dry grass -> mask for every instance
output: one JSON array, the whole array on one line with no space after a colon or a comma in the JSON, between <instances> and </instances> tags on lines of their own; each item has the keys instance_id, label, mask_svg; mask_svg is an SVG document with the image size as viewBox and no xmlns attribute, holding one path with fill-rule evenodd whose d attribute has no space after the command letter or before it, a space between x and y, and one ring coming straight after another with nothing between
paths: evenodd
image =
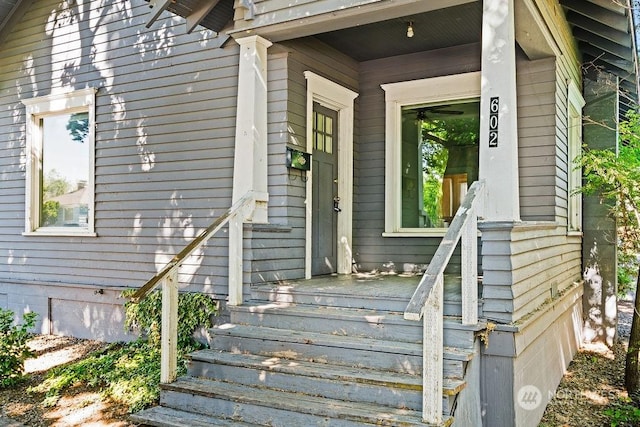
<instances>
[{"instance_id":1,"label":"dry grass","mask_svg":"<svg viewBox=\"0 0 640 427\"><path fill-rule=\"evenodd\" d=\"M612 425L612 419L604 412L621 404L629 404L630 400L624 386L624 376L627 342L630 331L633 308L632 301L620 301L618 305L619 325L618 324L619 341L610 349L603 345L584 345L571 363L556 392L554 397L547 407L540 425L542 427L560 426L565 427L608 427ZM638 423L622 423L618 426L638 426Z\"/></svg>"},{"instance_id":2,"label":"dry grass","mask_svg":"<svg viewBox=\"0 0 640 427\"><path fill-rule=\"evenodd\" d=\"M570 365L554 397L547 407L540 426L561 426L580 427L595 426L599 427L611 425L609 417L603 412L608 408L628 398L624 385L624 361L626 353L626 343L618 342L611 350L605 347L599 346L586 347L580 350Z\"/></svg>"}]
</instances>

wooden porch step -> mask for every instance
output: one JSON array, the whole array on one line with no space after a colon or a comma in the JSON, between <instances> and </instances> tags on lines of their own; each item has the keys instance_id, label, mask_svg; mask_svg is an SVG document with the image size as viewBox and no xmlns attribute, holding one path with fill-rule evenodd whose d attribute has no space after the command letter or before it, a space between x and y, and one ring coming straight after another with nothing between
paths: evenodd
<instances>
[{"instance_id":1,"label":"wooden porch step","mask_svg":"<svg viewBox=\"0 0 640 427\"><path fill-rule=\"evenodd\" d=\"M349 402L304 394L250 387L243 385L190 377L185 377L171 384L162 385L163 390L161 404L177 410L194 411L202 415L229 418L252 424L288 427L292 426L323 425L338 425L342 427L355 427L365 425L424 426L419 412L405 409L399 409L359 402ZM453 418L445 417L441 426L449 426Z\"/></svg>"},{"instance_id":2,"label":"wooden porch step","mask_svg":"<svg viewBox=\"0 0 640 427\"><path fill-rule=\"evenodd\" d=\"M295 361L265 356L220 352L209 350L202 350L190 355L191 361L189 371L190 376L233 382L251 386L271 388L290 392L310 394L347 401L358 401L387 406L420 410L422 403L422 380L420 376L392 372L303 361ZM446 414L451 411L453 402L451 398L458 394L467 385L464 380L445 378L443 386L443 409Z\"/></svg>"},{"instance_id":3,"label":"wooden porch step","mask_svg":"<svg viewBox=\"0 0 640 427\"><path fill-rule=\"evenodd\" d=\"M349 287L329 286L324 287L286 285L266 283L251 287L251 299L257 301L263 301L296 304L321 305L329 307L336 307L404 312L412 293L405 295L406 291L397 293L393 292L394 288L388 290L383 287L373 289L369 286L361 290L356 286ZM459 284L450 283L445 284L445 300L443 309L445 316L461 316L461 296L459 292ZM479 297L478 304L478 309L481 313L483 303Z\"/></svg>"},{"instance_id":4,"label":"wooden porch step","mask_svg":"<svg viewBox=\"0 0 640 427\"><path fill-rule=\"evenodd\" d=\"M388 370L422 376L422 344L399 341L383 341L372 338L329 334L306 331L298 331L282 329L231 324L224 324L210 330L213 337L213 349L237 353L249 353L259 355L359 367ZM455 378L464 378L464 363L474 357L474 350L451 347L443 347L445 376Z\"/></svg>"},{"instance_id":5,"label":"wooden porch step","mask_svg":"<svg viewBox=\"0 0 640 427\"><path fill-rule=\"evenodd\" d=\"M359 336L393 341L422 342L422 322L405 320L402 312L379 310L362 309L272 302L250 301L242 306L228 306L231 317L231 323L276 328L319 332L340 335ZM472 326L462 325L459 317L448 316L444 320L444 345L462 348L473 348L476 333L486 328L486 324L482 322Z\"/></svg>"},{"instance_id":6,"label":"wooden porch step","mask_svg":"<svg viewBox=\"0 0 640 427\"><path fill-rule=\"evenodd\" d=\"M165 427L182 427L186 426L195 427L224 426L251 427L259 426L255 424L246 423L236 419L232 419L209 416L160 406L156 406L128 416L132 421L146 426Z\"/></svg>"}]
</instances>

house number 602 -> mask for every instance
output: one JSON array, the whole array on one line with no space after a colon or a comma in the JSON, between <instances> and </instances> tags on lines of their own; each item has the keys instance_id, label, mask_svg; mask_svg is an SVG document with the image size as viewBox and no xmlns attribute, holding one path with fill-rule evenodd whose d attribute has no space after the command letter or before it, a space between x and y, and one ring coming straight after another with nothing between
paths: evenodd
<instances>
[{"instance_id":1,"label":"house number 602","mask_svg":"<svg viewBox=\"0 0 640 427\"><path fill-rule=\"evenodd\" d=\"M499 105L499 97L491 97L489 109L490 109L489 120L489 147L497 147L498 143Z\"/></svg>"}]
</instances>

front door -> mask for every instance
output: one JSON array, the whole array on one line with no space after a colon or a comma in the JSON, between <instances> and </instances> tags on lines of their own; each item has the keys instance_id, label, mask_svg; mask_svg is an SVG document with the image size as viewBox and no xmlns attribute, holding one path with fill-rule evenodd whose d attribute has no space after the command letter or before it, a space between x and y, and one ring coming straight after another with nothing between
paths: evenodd
<instances>
[{"instance_id":1,"label":"front door","mask_svg":"<svg viewBox=\"0 0 640 427\"><path fill-rule=\"evenodd\" d=\"M313 110L313 116L312 191L312 262L311 271L312 275L330 274L337 272L337 217L340 211L340 205L337 191L338 165L337 158L338 112L314 103Z\"/></svg>"}]
</instances>

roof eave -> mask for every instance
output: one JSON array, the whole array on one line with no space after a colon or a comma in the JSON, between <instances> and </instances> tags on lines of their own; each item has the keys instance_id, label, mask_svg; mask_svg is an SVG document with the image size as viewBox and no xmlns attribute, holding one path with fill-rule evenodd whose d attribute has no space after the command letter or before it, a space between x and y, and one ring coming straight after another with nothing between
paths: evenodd
<instances>
[{"instance_id":1,"label":"roof eave","mask_svg":"<svg viewBox=\"0 0 640 427\"><path fill-rule=\"evenodd\" d=\"M0 45L3 44L8 35L10 34L13 28L20 20L35 0L17 0L12 9L4 16L0 16Z\"/></svg>"}]
</instances>

